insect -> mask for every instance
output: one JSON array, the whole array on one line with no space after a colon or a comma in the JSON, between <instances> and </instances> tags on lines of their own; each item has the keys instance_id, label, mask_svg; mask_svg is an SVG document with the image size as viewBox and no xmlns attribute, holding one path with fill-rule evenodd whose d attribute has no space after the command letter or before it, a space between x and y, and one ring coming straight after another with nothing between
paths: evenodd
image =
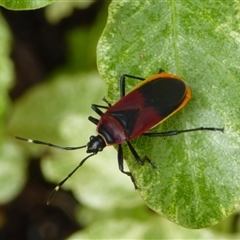
<instances>
[{"instance_id":1,"label":"insect","mask_svg":"<svg viewBox=\"0 0 240 240\"><path fill-rule=\"evenodd\" d=\"M131 172L124 170L124 160L122 144L126 143L138 164L143 165L146 159L155 169L155 166L147 156L141 157L132 145L130 141L140 136L156 137L171 136L187 132L206 130L213 131L223 131L223 128L208 127L204 127L182 130L178 130L163 132L146 132L162 122L185 106L191 97L191 92L189 88L180 77L160 70L158 74L152 76L146 79L131 75L125 74L120 77L120 100L112 106L104 97L103 100L107 106L92 104L91 108L100 116L100 120L90 116L88 118L93 124L97 125L97 136L91 136L89 141L86 145L74 147L64 147L46 142L19 137L17 139L31 143L46 145L50 147L68 150L74 150L83 148L87 148L86 152L89 153L70 174L57 185L48 199L47 204L51 202L55 194L64 183L75 173L77 169L83 165L86 160L101 151L107 146L118 145L118 152L117 157L119 170L123 173L130 177L136 189L137 186ZM132 90L125 95L125 84L127 78L134 79L140 81ZM105 113L100 109L106 109Z\"/></svg>"}]
</instances>

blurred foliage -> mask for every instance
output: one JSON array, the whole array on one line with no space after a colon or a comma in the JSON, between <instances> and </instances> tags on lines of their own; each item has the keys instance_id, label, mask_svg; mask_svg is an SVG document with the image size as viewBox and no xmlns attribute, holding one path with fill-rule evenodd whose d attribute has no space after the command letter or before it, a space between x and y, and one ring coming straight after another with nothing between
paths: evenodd
<instances>
[{"instance_id":1,"label":"blurred foliage","mask_svg":"<svg viewBox=\"0 0 240 240\"><path fill-rule=\"evenodd\" d=\"M26 0L14 1L4 0L0 0L0 5L8 9L13 10L28 10L40 8L48 5L54 2L56 2L56 0L36 0L32 1Z\"/></svg>"},{"instance_id":2,"label":"blurred foliage","mask_svg":"<svg viewBox=\"0 0 240 240\"><path fill-rule=\"evenodd\" d=\"M66 44L65 62L51 70L39 83L31 85L21 96L12 102L8 94L13 85L14 70L10 55L12 48L12 42L17 41L11 34L10 28L3 18L0 19L0 40L1 44L0 65L1 102L0 107L2 132L1 130L0 173L1 204L9 203L19 195L28 179L27 167L31 158L40 158L42 172L46 181L57 183L65 177L86 155L85 150L67 152L15 141L14 135L32 138L63 145L73 146L87 144L90 135L95 135L95 126L86 119L91 114L97 117L90 107L92 103L102 104L101 98L106 94L111 101L116 101L119 95L117 86L119 77L123 72L143 76L148 76L156 72L160 66L183 77L196 93L186 114L194 113L189 120L188 126L199 126L199 124L233 126L226 132L230 140L237 137L237 123L233 123L238 112L227 105L227 112L217 108L221 114L215 116L212 112L217 105L202 98L209 96L223 103L217 93L227 94L229 72L236 91L238 91L239 73L232 63L234 60L236 67L239 60L232 55L235 45L239 46L239 40L236 36L237 30L231 31L235 44L223 34L225 44L229 44L229 56L233 59L225 58L225 63L229 66L220 79L221 73L217 56L224 57L225 51L217 51L214 60L211 56L203 57L212 46L219 48L218 42L208 47L208 42L201 43L201 38L195 34L199 41L192 45L193 50L186 50L187 40L182 47L175 46L183 51L183 61L178 62L172 60L171 46L162 47L172 41L167 37L165 44L163 41L169 33L169 29L159 29L163 36L158 39L154 27L151 32L147 26L160 17L148 14L154 12L166 17L174 9L183 11L185 6L191 12L210 11L211 6L201 6L200 1L190 10L191 2L176 1L176 5L158 5L159 1L145 1L134 7L132 1L112 1L107 25L98 46L98 67L107 87L99 77L95 67L97 42L106 22L108 1L99 10L97 18L89 25L64 28L64 40ZM75 216L81 226L80 230L72 235L69 239L83 238L88 239L100 238L157 239L231 239L239 239L239 216L238 211L216 226L199 230L190 230L177 225L156 214L147 208L128 178L119 172L117 165L116 152L113 148L109 147L88 161L64 184L63 189L72 191L75 198L79 203ZM64 4L58 2L44 9L50 25L57 30L64 20L72 17L76 8L71 2L65 4L66 13L62 9L57 17L53 16L50 9ZM188 19L187 24L183 22L184 18L179 17L178 24L185 26L190 35L196 32L190 25L197 21L197 32L204 31L204 26L215 26L209 12L205 14L210 17L207 22L201 21L201 14L194 14L197 18ZM179 145L182 149L182 139L178 142L164 142L162 138L159 143L151 142L160 146L161 154L166 154L169 144ZM61 190L52 202L53 206L61 208L67 204ZM181 113L163 125L163 129L175 127L184 128L176 123L182 117ZM237 17L240 12L232 11L233 5L229 4L221 9L230 22L229 12ZM223 155L228 166L224 170L231 171L232 154L228 153L228 158ZM196 90L203 85L198 83L198 79L209 79L205 90ZM219 141L215 134L201 133L203 135L214 136L214 141L229 144L224 135L219 133L225 142ZM233 152L235 167L232 171L235 175L239 161ZM211 144L198 133L200 144ZM161 162L169 161L170 156L161 156ZM138 167L128 158L129 168ZM222 114L233 116L233 120L222 118ZM197 164L211 163L211 159L203 160ZM212 81L217 77L224 86ZM237 152L239 148L237 140L233 146ZM158 198L165 198L163 194L156 193ZM202 111L197 114L194 105ZM185 204L178 203L176 198L175 203L181 207ZM154 39L155 48L148 36ZM166 168L162 168L161 173L167 172ZM123 31L131 31L130 36ZM108 96L105 90L108 86L109 90ZM169 194L173 193L169 186ZM90 1L89 8L94 4ZM137 33L140 25L141 32ZM234 183L232 190L236 189ZM219 32L224 32L222 27ZM26 59L23 53L22 59ZM203 63L198 59L204 59ZM210 70L206 71L208 65Z\"/></svg>"}]
</instances>

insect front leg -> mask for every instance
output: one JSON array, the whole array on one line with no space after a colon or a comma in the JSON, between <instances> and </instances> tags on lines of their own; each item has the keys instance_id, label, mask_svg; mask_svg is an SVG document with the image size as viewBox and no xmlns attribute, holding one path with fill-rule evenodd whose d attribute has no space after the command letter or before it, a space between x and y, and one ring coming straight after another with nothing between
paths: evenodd
<instances>
[{"instance_id":1,"label":"insect front leg","mask_svg":"<svg viewBox=\"0 0 240 240\"><path fill-rule=\"evenodd\" d=\"M100 108L107 109L110 107L106 106L105 106L94 104L91 105L92 110L96 112L97 114L101 116L103 113L100 109Z\"/></svg>"},{"instance_id":2,"label":"insect front leg","mask_svg":"<svg viewBox=\"0 0 240 240\"><path fill-rule=\"evenodd\" d=\"M94 104L91 105L92 110L96 112L97 114L101 116L103 113L100 109L100 108L107 109L110 107L106 106L105 106ZM88 120L92 122L93 124L98 125L99 119L95 118L91 116L90 117L89 115Z\"/></svg>"}]
</instances>

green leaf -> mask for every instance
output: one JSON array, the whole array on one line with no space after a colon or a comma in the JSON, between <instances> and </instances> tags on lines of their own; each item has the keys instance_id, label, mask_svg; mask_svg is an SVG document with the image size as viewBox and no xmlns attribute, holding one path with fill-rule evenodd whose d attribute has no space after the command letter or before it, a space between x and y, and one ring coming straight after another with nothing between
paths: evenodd
<instances>
[{"instance_id":1,"label":"green leaf","mask_svg":"<svg viewBox=\"0 0 240 240\"><path fill-rule=\"evenodd\" d=\"M98 66L101 76L108 85L109 89L108 96L112 103L118 100L119 92L118 86L120 76L125 73L138 76L147 77L157 73L160 68L180 76L192 90L192 99L184 108L152 131L158 132L172 130L180 130L204 126L225 128L225 133L217 132L194 132L170 137L154 138L140 137L132 142L138 153L142 156L147 155L158 168L154 171L148 163L143 166L138 165L128 150L124 148L126 160L139 188L139 192L147 205L159 214L180 225L190 228L200 228L210 226L224 219L236 209L240 202L240 110L238 101L240 90L240 5L238 1L188 1L184 0L160 1L115 1L109 6L109 15L106 27L98 45ZM129 81L129 89L134 86L137 82Z\"/></svg>"},{"instance_id":2,"label":"green leaf","mask_svg":"<svg viewBox=\"0 0 240 240\"><path fill-rule=\"evenodd\" d=\"M40 8L50 4L56 1L57 0L21 0L17 1L5 0L0 0L0 5L8 9L13 10L27 10Z\"/></svg>"}]
</instances>

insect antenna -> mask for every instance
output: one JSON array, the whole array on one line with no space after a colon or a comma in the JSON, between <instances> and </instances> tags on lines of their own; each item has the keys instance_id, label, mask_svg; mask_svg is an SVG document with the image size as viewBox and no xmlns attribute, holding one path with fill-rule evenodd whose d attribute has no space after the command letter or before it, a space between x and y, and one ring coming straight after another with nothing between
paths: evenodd
<instances>
[{"instance_id":1,"label":"insect antenna","mask_svg":"<svg viewBox=\"0 0 240 240\"><path fill-rule=\"evenodd\" d=\"M78 168L80 168L87 159L96 154L97 153L93 153L84 158L74 170L67 175L69 176L65 177L60 183L59 182L52 192L49 197L47 201L47 205L49 205L53 199L55 195L62 185L76 172ZM46 142L38 140L29 139L21 137L16 136L15 138L19 140L24 141L31 143L42 145L46 145L50 147L65 150L75 150L87 147L87 145L74 147L65 147L61 146Z\"/></svg>"},{"instance_id":2,"label":"insect antenna","mask_svg":"<svg viewBox=\"0 0 240 240\"><path fill-rule=\"evenodd\" d=\"M84 158L74 170L68 174L68 176L64 178L61 182L59 182L50 195L47 201L47 205L49 205L52 201L55 195L62 185L75 173L78 169L79 168L83 165L86 160L96 154L97 153L92 153L94 154L91 154Z\"/></svg>"},{"instance_id":3,"label":"insect antenna","mask_svg":"<svg viewBox=\"0 0 240 240\"><path fill-rule=\"evenodd\" d=\"M64 147L50 143L38 140L29 139L16 136L15 138L19 140L24 141L31 143L42 145L46 145L50 147L66 150L75 150L83 148L84 148L88 145L73 147Z\"/></svg>"}]
</instances>

